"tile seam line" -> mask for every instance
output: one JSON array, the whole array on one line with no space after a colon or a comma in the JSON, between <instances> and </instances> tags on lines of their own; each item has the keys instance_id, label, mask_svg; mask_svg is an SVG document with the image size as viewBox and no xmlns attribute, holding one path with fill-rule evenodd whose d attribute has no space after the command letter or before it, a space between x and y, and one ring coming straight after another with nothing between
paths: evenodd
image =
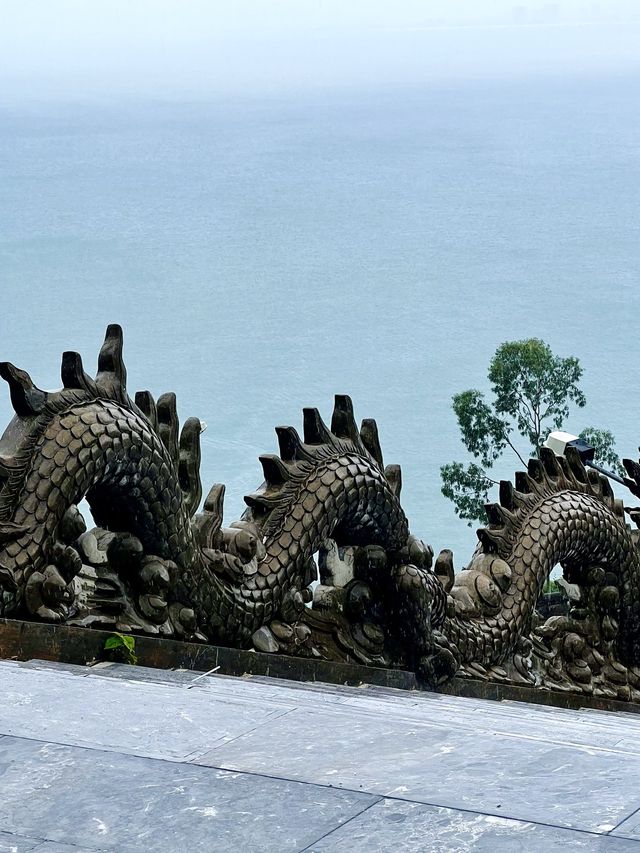
<instances>
[{"instance_id":1,"label":"tile seam line","mask_svg":"<svg viewBox=\"0 0 640 853\"><path fill-rule=\"evenodd\" d=\"M0 732L0 740L5 739L21 740L33 743L39 743L44 745L59 746L66 748L100 752L110 755L116 754L137 759L143 759L171 764L182 764L186 766L192 766L209 767L210 765L196 763L198 759L220 747L209 747L201 756L196 750L181 756L173 758L138 752L132 752L117 746L110 747L84 743L60 741L20 734ZM250 730L233 738L234 740L257 730L261 726L257 726ZM226 772L244 773L244 771L231 770ZM278 716L285 716L288 711ZM227 741L223 746L233 741ZM272 721L278 718L273 716Z\"/></svg>"},{"instance_id":2,"label":"tile seam line","mask_svg":"<svg viewBox=\"0 0 640 853\"><path fill-rule=\"evenodd\" d=\"M333 827L309 844L297 851L297 853L304 853L313 849L315 846L331 836L332 834L346 826L355 819L360 817L384 799L379 796L363 808L343 822Z\"/></svg>"},{"instance_id":3,"label":"tile seam line","mask_svg":"<svg viewBox=\"0 0 640 853\"><path fill-rule=\"evenodd\" d=\"M635 751L627 751L619 749L614 746L609 747L597 745L583 744L574 741L557 739L552 737L548 738L540 736L494 730L488 731L479 730L484 734L515 740L530 741L549 744L552 746L565 747L588 751L593 751L617 755L624 755L640 757L640 747Z\"/></svg>"},{"instance_id":4,"label":"tile seam line","mask_svg":"<svg viewBox=\"0 0 640 853\"><path fill-rule=\"evenodd\" d=\"M19 840L33 841L37 843L30 853L35 853L38 847L41 847L44 843L48 843L49 839L39 836L28 836L12 830L7 830L0 828L0 833L8 835L18 839Z\"/></svg>"},{"instance_id":5,"label":"tile seam line","mask_svg":"<svg viewBox=\"0 0 640 853\"><path fill-rule=\"evenodd\" d=\"M113 853L112 849L101 847L95 847L87 848L77 844L66 841L63 842L49 839L45 839L28 853L37 853L43 849L47 845L55 844L56 845L64 845L70 847L70 853L77 850L88 853Z\"/></svg>"},{"instance_id":6,"label":"tile seam line","mask_svg":"<svg viewBox=\"0 0 640 853\"><path fill-rule=\"evenodd\" d=\"M247 770L209 765L199 765L210 767L217 770L285 782L292 782L330 790L377 797L381 800L392 800L399 803L411 803L436 808L442 808L463 813L486 817L495 817L522 823L529 823L537 826L580 833L598 838L602 838L615 830L610 830L605 833L592 830L541 821L493 812L485 812L455 805L412 799L408 797L399 797L389 793L379 794L375 792L350 788L345 786L339 787L320 782L314 782L270 774ZM640 810L640 806L629 815L625 820Z\"/></svg>"},{"instance_id":7,"label":"tile seam line","mask_svg":"<svg viewBox=\"0 0 640 853\"><path fill-rule=\"evenodd\" d=\"M612 834L612 832L608 832L602 837L606 837L619 840L631 842L635 844L634 850L636 849L640 852L640 837L631 835L621 834L623 833L616 834Z\"/></svg>"},{"instance_id":8,"label":"tile seam line","mask_svg":"<svg viewBox=\"0 0 640 853\"><path fill-rule=\"evenodd\" d=\"M552 747L565 747L571 749L640 758L640 746L637 751L620 749L615 746L605 746L582 743L568 739L554 738L546 738L541 735L531 735L521 732L512 732L494 728L482 729L478 730L484 735L517 741L541 743L548 744ZM464 726L450 725L436 721L423 721L415 718L393 717L392 722L413 724L418 728L437 729L451 735L460 732L468 734L467 730ZM272 716L269 720L275 720L294 712L307 713L310 709L306 704L287 708L283 713ZM373 718L380 719L380 714L367 713L363 715L368 719ZM211 749L217 749L233 741L229 741ZM235 740L244 735L239 735L231 740ZM343 716L352 716L352 714L346 714ZM315 705L311 710L316 710Z\"/></svg>"},{"instance_id":9,"label":"tile seam line","mask_svg":"<svg viewBox=\"0 0 640 853\"><path fill-rule=\"evenodd\" d=\"M136 758L145 758L151 760L165 761L171 763L195 764L196 760L219 748L223 747L246 735L254 733L264 726L292 712L296 708L289 708L266 718L263 723L258 723L252 728L233 737L229 740L208 747L202 752L197 749L175 758L160 757L146 753L132 752L117 746L110 747L83 743L62 741L39 738L27 735L4 732L0 732L0 740L4 738L12 738L34 742L62 746L70 748L87 749L113 754L127 755Z\"/></svg>"},{"instance_id":10,"label":"tile seam line","mask_svg":"<svg viewBox=\"0 0 640 853\"><path fill-rule=\"evenodd\" d=\"M565 747L581 751L640 758L640 749L633 751L619 749L614 746L606 746L586 744L568 740L553 739L547 739L534 735L504 731L491 730L482 732L490 737L498 737L515 741L543 743L558 747ZM257 723L254 727L227 740L208 747L204 752L195 749L180 758L189 761L232 743L240 738L252 733L275 721L296 712L304 713L308 710L306 706L294 706L275 708L261 723ZM417 723L418 727L445 729L452 734L458 731L457 727L448 728L439 723L433 725L415 720L402 720L402 722L410 722ZM9 734L0 732L0 736L19 737L24 736ZM39 738L26 738L33 740L42 740ZM108 751L121 751L115 748ZM59 744L73 746L78 744L65 744ZM135 755L139 753L128 753Z\"/></svg>"},{"instance_id":11,"label":"tile seam line","mask_svg":"<svg viewBox=\"0 0 640 853\"><path fill-rule=\"evenodd\" d=\"M632 811L625 817L620 820L617 825L610 830L605 834L609 835L613 835L620 827L624 823L632 818L640 812L640 806ZM615 837L621 837L619 836L612 836Z\"/></svg>"},{"instance_id":12,"label":"tile seam line","mask_svg":"<svg viewBox=\"0 0 640 853\"><path fill-rule=\"evenodd\" d=\"M210 747L203 752L198 750L194 750L183 757L182 763L193 764L199 758L222 747L226 746L247 735L252 734L270 723L280 719L298 709L294 708L288 708L280 713L276 713L271 716L247 731L239 734L226 741L219 743L216 746Z\"/></svg>"},{"instance_id":13,"label":"tile seam line","mask_svg":"<svg viewBox=\"0 0 640 853\"><path fill-rule=\"evenodd\" d=\"M248 776L302 785L329 790L373 797L380 801L386 799L401 803L410 803L436 808L442 808L463 813L486 817L496 817L521 823L527 823L548 828L580 833L598 838L608 836L614 829L603 833L577 827L572 827L503 814L488 813L455 805L417 800L413 800L409 798L350 788L333 786L328 784L238 769L213 765L204 765L182 759L175 760L122 752L99 747L68 744L12 735L0 735L0 739L5 737L48 745L52 745L92 752L123 755L131 758L156 762L172 765L180 764L186 767L199 767L203 769L217 770L242 776ZM640 806L621 821L619 825L640 810Z\"/></svg>"},{"instance_id":14,"label":"tile seam line","mask_svg":"<svg viewBox=\"0 0 640 853\"><path fill-rule=\"evenodd\" d=\"M181 765L187 768L199 768L203 770L210 770L219 771L240 776L248 776L330 790L338 792L342 791L358 795L378 798L397 799L403 802L408 801L402 799L367 791L333 786L326 784L256 772L233 769L206 764L198 764L196 760L175 759L130 753L104 747L62 743L55 741L17 735L0 735L0 740L5 738L30 742L47 746L58 746L90 752L98 752L108 755L121 755L132 759L156 762L171 765ZM0 829L0 831L12 831Z\"/></svg>"},{"instance_id":15,"label":"tile seam line","mask_svg":"<svg viewBox=\"0 0 640 853\"><path fill-rule=\"evenodd\" d=\"M5 834L13 837L19 840L33 841L37 842L35 847L33 847L29 853L37 853L44 845L51 844L63 844L73 849L82 850L86 849L81 845L66 841L62 842L49 838L38 836L30 836L11 830L4 830L0 828L0 834ZM109 853L108 848L91 848L91 853Z\"/></svg>"}]
</instances>

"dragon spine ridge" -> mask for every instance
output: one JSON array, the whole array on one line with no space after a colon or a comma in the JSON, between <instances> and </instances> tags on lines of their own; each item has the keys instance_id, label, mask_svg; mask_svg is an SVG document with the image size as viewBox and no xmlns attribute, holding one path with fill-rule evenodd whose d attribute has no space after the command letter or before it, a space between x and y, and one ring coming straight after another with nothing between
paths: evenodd
<instances>
[{"instance_id":1,"label":"dragon spine ridge","mask_svg":"<svg viewBox=\"0 0 640 853\"><path fill-rule=\"evenodd\" d=\"M129 519L129 531L140 538L146 550L177 565L180 586L195 606L200 621L215 638L246 641L275 610L284 591L299 583L304 563L340 523L356 537L365 535L391 548L400 548L407 536L406 519L375 455L380 453L375 428L370 422L360 435L356 427L349 397L338 396L330 433L315 409L305 410L304 443L291 427L278 430L282 458L268 455L260 457L266 482L259 492L247 497L246 523L255 522L265 553L255 573L248 573L239 563L227 560L227 569L236 568L236 585L218 571L222 555L215 548L220 525L220 491L216 486L205 503L204 517L190 523L201 493L198 470L200 421L189 419L179 436L174 394L163 395L155 406L148 391L137 395L135 404L127 395L120 326L110 326L100 355L96 380L85 375L79 354L64 354L62 372L64 389L50 394L36 389L28 375L5 363L0 374L9 382L16 415L2 445L3 469L12 471L0 495L0 516L21 528L4 550L3 575L17 591L13 597L4 597L4 612L18 610L26 581L50 559L46 543L33 537L43 521L51 535L67 508L85 495L99 524L118 529ZM7 456L8 443L13 439L12 456ZM323 512L311 512L321 500ZM301 515L300 504L310 508Z\"/></svg>"}]
</instances>

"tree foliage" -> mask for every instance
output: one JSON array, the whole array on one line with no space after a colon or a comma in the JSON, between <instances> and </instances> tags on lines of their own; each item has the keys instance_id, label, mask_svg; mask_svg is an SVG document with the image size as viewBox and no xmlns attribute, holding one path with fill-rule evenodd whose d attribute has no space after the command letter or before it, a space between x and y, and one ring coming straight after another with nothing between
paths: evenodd
<instances>
[{"instance_id":1,"label":"tree foliage","mask_svg":"<svg viewBox=\"0 0 640 853\"><path fill-rule=\"evenodd\" d=\"M491 362L488 375L495 398L495 409L499 414L514 419L519 434L527 438L534 449L540 447L543 430L548 433L548 426L559 430L569 414L571 402L581 408L585 406L586 400L578 385L583 373L577 358L563 358L555 356L547 344L537 339L504 343L497 350Z\"/></svg>"},{"instance_id":2,"label":"tree foliage","mask_svg":"<svg viewBox=\"0 0 640 853\"><path fill-rule=\"evenodd\" d=\"M473 389L467 390L453 396L453 406L464 447L477 460L467 465L456 461L441 467L442 493L453 502L457 514L470 523L486 520L484 506L489 500L489 491L497 481L488 474L507 449L513 452L523 466L530 455L537 455L549 432L554 429L561 429L573 406L583 408L587 401L579 386L583 371L577 358L556 356L545 342L535 339L502 343L490 362L488 373L493 398L489 401L481 390ZM615 448L615 439L609 431L587 427L580 435L596 449L596 462L617 472L622 470Z\"/></svg>"},{"instance_id":3,"label":"tree foliage","mask_svg":"<svg viewBox=\"0 0 640 853\"><path fill-rule=\"evenodd\" d=\"M595 461L603 467L622 477L627 477L626 472L615 449L615 439L612 433L608 430L603 429L601 430L591 427L587 427L581 431L580 436L584 440L595 449Z\"/></svg>"},{"instance_id":4,"label":"tree foliage","mask_svg":"<svg viewBox=\"0 0 640 853\"><path fill-rule=\"evenodd\" d=\"M487 477L484 469L474 463L470 463L466 466L459 462L453 462L441 467L442 489L442 494L454 503L456 513L459 517L468 521L468 526L472 526L473 521L485 519L484 505L488 502L488 493L495 481Z\"/></svg>"}]
</instances>

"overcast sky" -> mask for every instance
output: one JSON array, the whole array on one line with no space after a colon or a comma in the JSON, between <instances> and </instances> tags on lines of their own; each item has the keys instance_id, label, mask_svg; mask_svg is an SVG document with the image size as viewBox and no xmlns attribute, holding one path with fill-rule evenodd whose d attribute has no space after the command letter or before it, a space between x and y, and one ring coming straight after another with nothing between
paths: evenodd
<instances>
[{"instance_id":1,"label":"overcast sky","mask_svg":"<svg viewBox=\"0 0 640 853\"><path fill-rule=\"evenodd\" d=\"M639 63L640 0L559 0L555 2L516 0L227 0L0 0L0 95L6 98L28 95L80 96L115 93L205 96L238 91L276 91L333 86L407 82L454 76L614 70L625 70Z\"/></svg>"}]
</instances>

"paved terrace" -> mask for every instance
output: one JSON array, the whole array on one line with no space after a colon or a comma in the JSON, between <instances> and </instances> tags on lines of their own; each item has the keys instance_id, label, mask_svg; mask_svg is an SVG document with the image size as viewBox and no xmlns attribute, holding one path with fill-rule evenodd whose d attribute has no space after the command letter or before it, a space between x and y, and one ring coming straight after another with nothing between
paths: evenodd
<instances>
[{"instance_id":1,"label":"paved terrace","mask_svg":"<svg viewBox=\"0 0 640 853\"><path fill-rule=\"evenodd\" d=\"M211 851L344 851L348 853L379 851L543 851L640 851L640 716L623 713L566 710L368 687L354 688L301 684L262 678L203 677L194 683L195 672L170 672L111 664L92 668L40 662L20 663L0 661L0 851L49 853Z\"/></svg>"}]
</instances>

